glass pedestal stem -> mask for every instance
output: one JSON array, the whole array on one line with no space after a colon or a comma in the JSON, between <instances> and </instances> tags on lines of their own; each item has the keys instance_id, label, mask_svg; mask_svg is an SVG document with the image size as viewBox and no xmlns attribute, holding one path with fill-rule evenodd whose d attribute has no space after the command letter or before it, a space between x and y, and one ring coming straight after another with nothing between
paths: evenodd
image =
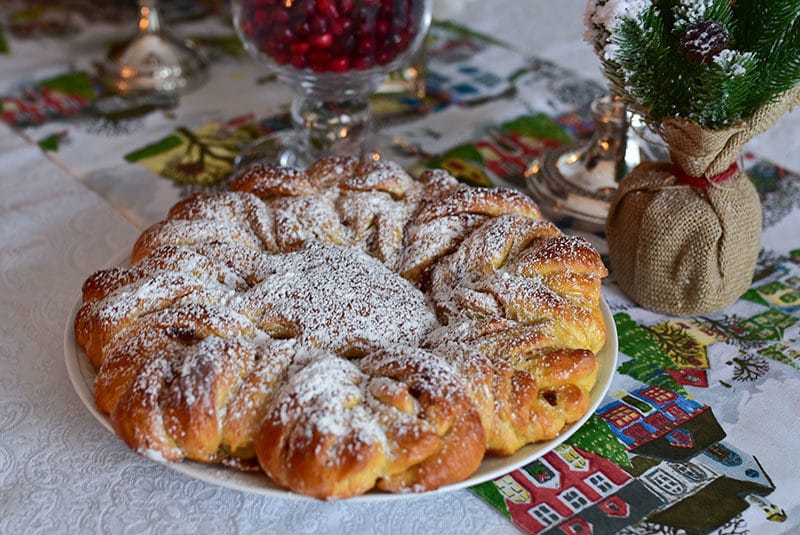
<instances>
[{"instance_id":1,"label":"glass pedestal stem","mask_svg":"<svg viewBox=\"0 0 800 535\"><path fill-rule=\"evenodd\" d=\"M307 155L303 158L309 163L323 157L353 155L363 156L366 142L372 124L371 106L368 96L354 96L344 100L329 100L309 94L295 97L292 102L291 115L299 153Z\"/></svg>"}]
</instances>

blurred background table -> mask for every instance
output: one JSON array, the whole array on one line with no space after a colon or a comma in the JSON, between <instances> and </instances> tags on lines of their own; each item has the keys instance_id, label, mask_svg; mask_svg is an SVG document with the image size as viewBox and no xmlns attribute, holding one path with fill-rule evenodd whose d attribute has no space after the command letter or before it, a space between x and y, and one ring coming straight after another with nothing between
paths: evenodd
<instances>
[{"instance_id":1,"label":"blurred background table","mask_svg":"<svg viewBox=\"0 0 800 535\"><path fill-rule=\"evenodd\" d=\"M167 12L172 30L195 39L211 59L208 83L165 110L152 101L121 102L103 92L92 75L94 63L129 32L133 7L123 2L16 2L0 1L0 94L3 106L0 142L0 413L0 533L61 532L478 533L518 533L512 521L534 533L541 528L524 488L516 492L510 479L483 496L504 496L494 503L505 513L500 515L474 493L465 491L380 504L357 504L269 499L196 481L133 453L95 421L74 393L64 366L62 333L84 278L128 250L142 229L160 219L177 199L227 174L236 146L258 134L284 126L288 91L242 53L219 2L173 2ZM626 481L639 482L640 498L624 518L595 525L596 532L655 533L709 532L732 533L790 533L800 526L800 501L796 407L800 406L800 348L797 341L800 300L800 178L800 109L749 145L748 161L765 205L764 253L752 292L728 311L692 320L667 319L636 308L608 281L605 291L621 332L622 367L603 408L610 423L612 409L641 390L643 381L674 387L690 412L713 412L724 435L704 445L703 456L728 450L731 467L706 471L705 480L689 489L656 492L659 464L619 439L635 462ZM504 0L497 2L468 2L452 24L439 24L431 48L430 97L422 101L389 96L376 102L386 132L398 137L397 157L413 168L433 163L457 171L473 183L500 182L521 187L525 164L543 150L590 131L587 103L604 91L596 57L582 39L584 1ZM680 501L686 525L669 527L675 519L644 515ZM663 460L664 472L675 476L687 464ZM602 235L586 235L603 252ZM735 474L737 457L741 470L752 470L747 477ZM647 511L642 496L656 495ZM696 355L700 361L675 364ZM509 148L508 139L526 143ZM702 522L710 517L723 527Z\"/></svg>"}]
</instances>

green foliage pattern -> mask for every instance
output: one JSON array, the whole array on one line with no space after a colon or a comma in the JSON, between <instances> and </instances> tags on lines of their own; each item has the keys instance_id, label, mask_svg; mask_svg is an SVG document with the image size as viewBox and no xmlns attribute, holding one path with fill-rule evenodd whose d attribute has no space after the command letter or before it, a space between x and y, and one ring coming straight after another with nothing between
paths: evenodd
<instances>
[{"instance_id":1,"label":"green foliage pattern","mask_svg":"<svg viewBox=\"0 0 800 535\"><path fill-rule=\"evenodd\" d=\"M660 124L666 117L677 116L694 121L707 128L722 128L746 119L762 106L775 100L800 82L800 0L654 0L648 8L626 17L612 30L598 27L596 48L601 56L604 69L613 89L621 94L627 103L645 115L652 124ZM681 37L688 25L683 15L699 5L703 6L701 20L689 22L719 22L727 33L726 50L703 62L692 61L680 47ZM596 0L596 6L603 6L612 0ZM613 48L613 54L607 54L609 43Z\"/></svg>"}]
</instances>

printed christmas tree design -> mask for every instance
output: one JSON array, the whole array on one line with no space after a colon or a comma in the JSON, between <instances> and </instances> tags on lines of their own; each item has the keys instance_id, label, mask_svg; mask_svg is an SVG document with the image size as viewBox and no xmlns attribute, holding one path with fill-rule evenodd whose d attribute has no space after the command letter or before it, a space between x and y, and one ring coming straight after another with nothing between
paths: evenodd
<instances>
[{"instance_id":1,"label":"printed christmas tree design","mask_svg":"<svg viewBox=\"0 0 800 535\"><path fill-rule=\"evenodd\" d=\"M566 441L566 443L577 447L583 450L593 453L610 460L620 466L627 467L631 467L631 463L626 452L625 445L618 440L605 422L594 413L581 428Z\"/></svg>"},{"instance_id":2,"label":"printed christmas tree design","mask_svg":"<svg viewBox=\"0 0 800 535\"><path fill-rule=\"evenodd\" d=\"M660 346L664 350L679 369L665 371L681 385L699 387L708 387L707 370L709 366L708 350L710 346L726 339L725 334L709 325L693 319L676 319L648 327Z\"/></svg>"},{"instance_id":3,"label":"printed christmas tree design","mask_svg":"<svg viewBox=\"0 0 800 535\"><path fill-rule=\"evenodd\" d=\"M620 466L627 467L631 467L631 462L626 451L625 445L620 442L608 426L609 425L594 413L572 436L568 438L566 443L579 448L585 451L596 454L609 460Z\"/></svg>"},{"instance_id":4,"label":"printed christmas tree design","mask_svg":"<svg viewBox=\"0 0 800 535\"><path fill-rule=\"evenodd\" d=\"M652 326L649 329L656 339L661 347L668 355L674 363L680 367L705 368L709 367L707 346L714 343L720 339L707 335L700 339L693 333L699 329L689 322L676 322L667 322Z\"/></svg>"},{"instance_id":5,"label":"printed christmas tree design","mask_svg":"<svg viewBox=\"0 0 800 535\"><path fill-rule=\"evenodd\" d=\"M511 520L511 515L506 504L505 498L493 480L490 480L470 488L470 490L476 494L508 519ZM512 479L508 476L503 477L505 478Z\"/></svg>"},{"instance_id":6,"label":"printed christmas tree design","mask_svg":"<svg viewBox=\"0 0 800 535\"><path fill-rule=\"evenodd\" d=\"M662 348L651 331L635 322L628 313L618 313L614 317L618 332L620 351L631 357L631 360L625 362L618 368L619 372L630 376L646 384L659 386L683 394L687 392L667 371L673 371L677 372L679 368Z\"/></svg>"},{"instance_id":7,"label":"printed christmas tree design","mask_svg":"<svg viewBox=\"0 0 800 535\"><path fill-rule=\"evenodd\" d=\"M649 328L649 329L656 339L660 346L677 365L682 366L700 366L704 364L707 359L703 347L698 344L681 328L669 323L663 323Z\"/></svg>"},{"instance_id":8,"label":"printed christmas tree design","mask_svg":"<svg viewBox=\"0 0 800 535\"><path fill-rule=\"evenodd\" d=\"M767 360L758 354L749 354L742 351L739 355L726 363L734 368L732 380L740 382L754 381L765 375L769 370L769 364Z\"/></svg>"}]
</instances>

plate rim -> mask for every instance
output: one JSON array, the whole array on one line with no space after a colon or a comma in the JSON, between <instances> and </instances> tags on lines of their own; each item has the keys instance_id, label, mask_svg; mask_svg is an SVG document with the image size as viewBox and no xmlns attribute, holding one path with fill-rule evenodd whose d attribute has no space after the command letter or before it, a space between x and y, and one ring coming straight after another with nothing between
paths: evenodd
<instances>
[{"instance_id":1,"label":"plate rim","mask_svg":"<svg viewBox=\"0 0 800 535\"><path fill-rule=\"evenodd\" d=\"M606 328L606 342L598 353L600 363L595 384L590 392L591 403L588 411L577 421L570 425L558 436L550 440L527 445L508 457L487 456L473 475L461 481L420 493L387 493L372 490L364 494L340 500L350 503L382 502L426 497L464 489L498 478L536 460L555 449L571 436L597 411L610 388L616 369L618 358L618 338L616 326L608 303L601 297L599 305ZM253 473L239 472L227 467L187 460L172 462L147 457L151 460L189 477L222 487L273 498L321 501L316 498L296 493L279 487L263 472ZM114 430L108 417L97 408L94 399L93 384L89 385L88 376L96 377L96 371L78 343L74 334L75 317L82 303L80 296L70 312L64 332L64 356L69 379L79 398L95 419L121 442ZM496 460L501 465L481 472L481 468L488 461ZM273 486L263 486L264 482Z\"/></svg>"}]
</instances>

